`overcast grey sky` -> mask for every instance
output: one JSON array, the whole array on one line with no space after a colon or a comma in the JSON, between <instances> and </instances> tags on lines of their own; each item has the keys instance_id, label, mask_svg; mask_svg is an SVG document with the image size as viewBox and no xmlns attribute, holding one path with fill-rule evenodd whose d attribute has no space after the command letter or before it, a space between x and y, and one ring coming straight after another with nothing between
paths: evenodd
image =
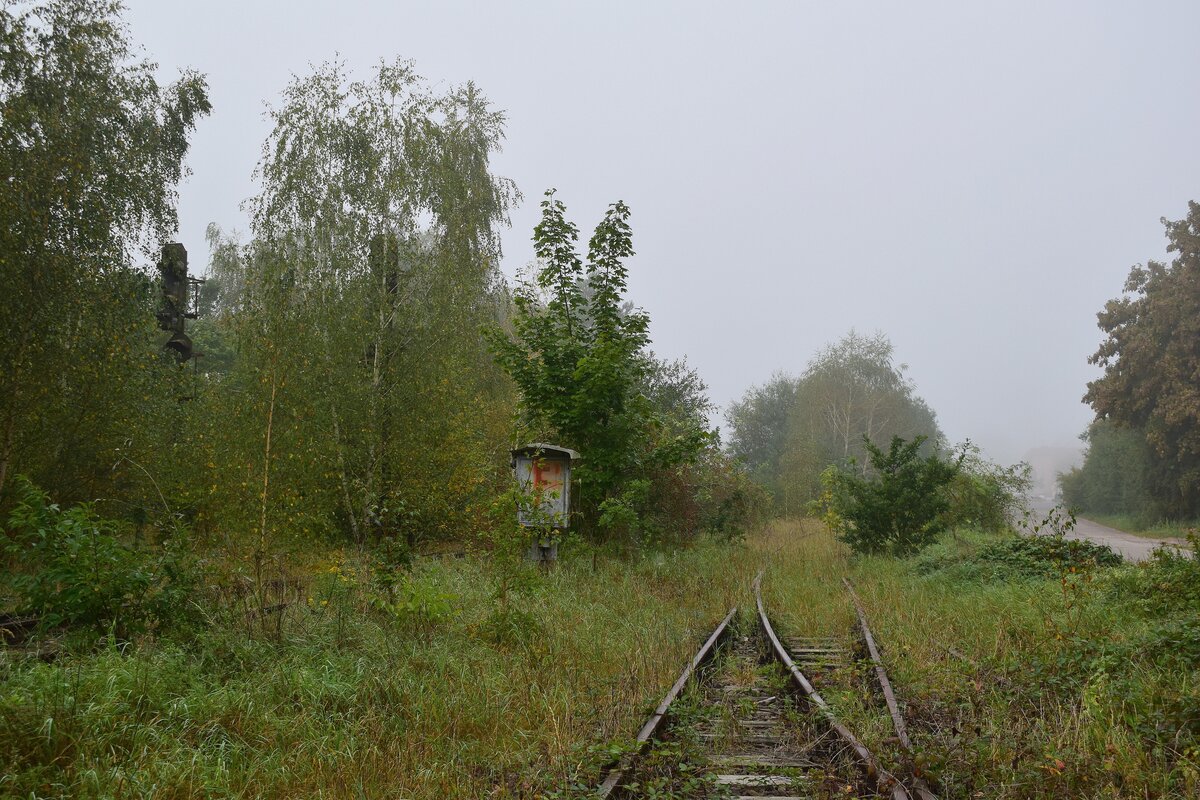
<instances>
[{"instance_id":1,"label":"overcast grey sky","mask_svg":"<svg viewBox=\"0 0 1200 800\"><path fill-rule=\"evenodd\" d=\"M666 357L688 356L722 406L777 370L800 372L815 350L851 329L885 331L952 441L970 437L994 457L1011 462L1038 445L1072 444L1091 416L1079 399L1096 371L1085 362L1100 340L1094 313L1119 292L1130 265L1166 255L1160 217L1179 218L1200 194L1200 2L745 2L310 2L130 0L126 17L134 37L170 78L187 65L208 75L214 111L194 135L190 179L181 191L181 236L197 264L204 262L206 224L246 229L238 204L255 191L251 174L269 127L262 114L293 74L339 54L362 76L381 58L410 57L426 78L446 86L474 80L508 117L508 141L494 168L516 181L526 198L505 238L505 271L511 274L533 258L530 237L542 190L555 186L586 236L608 203L622 198L631 206L637 254L631 265L631 298L651 314L654 350Z\"/></svg>"}]
</instances>

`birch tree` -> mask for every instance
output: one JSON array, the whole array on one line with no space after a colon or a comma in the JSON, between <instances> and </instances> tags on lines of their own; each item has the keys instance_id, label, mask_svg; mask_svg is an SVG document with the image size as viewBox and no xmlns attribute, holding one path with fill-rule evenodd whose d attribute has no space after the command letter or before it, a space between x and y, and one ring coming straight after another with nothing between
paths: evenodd
<instances>
[{"instance_id":1,"label":"birch tree","mask_svg":"<svg viewBox=\"0 0 1200 800\"><path fill-rule=\"evenodd\" d=\"M439 95L430 90L407 61L379 64L367 80L352 80L341 63L327 63L291 83L271 115L274 125L256 172L263 189L250 203L256 263L285 265L281 274L248 275L247 284L286 280L296 323L285 346L294 352L293 382L314 416L303 424L320 429L319 445L306 452L314 471L334 473L341 513L354 540L401 532L413 539L412 511L426 496L400 487L418 470L434 483L460 468L460 461L439 461L453 447L429 445L458 435L456 416L482 393L496 389L480 372L490 370L479 328L496 317L498 232L517 193L510 181L492 175L488 161L502 141L504 119L472 84ZM273 309L249 301L239 313L271 320ZM479 467L482 432L476 434L473 469Z\"/></svg>"},{"instance_id":2,"label":"birch tree","mask_svg":"<svg viewBox=\"0 0 1200 800\"><path fill-rule=\"evenodd\" d=\"M895 364L893 345L883 333L866 336L853 332L817 352L798 379L780 373L762 387L756 387L731 406L727 418L730 428L730 451L745 462L754 476L773 494L777 507L786 514L796 512L821 492L820 474L830 465L848 468L852 465L863 476L872 468L866 441L886 443L896 436L910 440L921 436L926 451L936 451L943 443L934 412L916 393L914 384L905 374L905 366Z\"/></svg>"},{"instance_id":3,"label":"birch tree","mask_svg":"<svg viewBox=\"0 0 1200 800\"><path fill-rule=\"evenodd\" d=\"M6 328L0 339L0 497L14 472L25 472L67 499L91 496L123 473L111 468L132 427L177 401L170 387L155 386L160 375L153 332L152 285L135 262L152 263L153 253L176 230L175 189L184 174L189 134L210 108L204 78L187 72L171 86L160 86L154 77L155 65L139 58L119 17L119 5L105 0L54 0L0 9L0 175L0 315Z\"/></svg>"}]
</instances>

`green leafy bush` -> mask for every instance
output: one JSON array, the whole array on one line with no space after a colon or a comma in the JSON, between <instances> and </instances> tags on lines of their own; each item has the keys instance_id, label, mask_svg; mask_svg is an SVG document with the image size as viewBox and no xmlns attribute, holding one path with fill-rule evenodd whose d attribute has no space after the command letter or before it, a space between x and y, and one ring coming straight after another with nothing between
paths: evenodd
<instances>
[{"instance_id":1,"label":"green leafy bush","mask_svg":"<svg viewBox=\"0 0 1200 800\"><path fill-rule=\"evenodd\" d=\"M961 458L955 463L945 461L935 454L921 459L919 452L927 437L919 436L908 442L895 435L887 452L864 438L871 469L867 475L858 474L853 464L848 468L832 468L822 475L826 490L822 501L825 505L825 518L841 540L847 543L856 553L890 553L894 555L909 555L934 542L947 526L945 516L950 504L943 490L959 472Z\"/></svg>"},{"instance_id":2,"label":"green leafy bush","mask_svg":"<svg viewBox=\"0 0 1200 800\"><path fill-rule=\"evenodd\" d=\"M428 635L451 619L457 612L454 595L441 591L434 582L426 576L405 575L386 595L373 593L368 597L372 607L394 619L405 628L420 634Z\"/></svg>"},{"instance_id":3,"label":"green leafy bush","mask_svg":"<svg viewBox=\"0 0 1200 800\"><path fill-rule=\"evenodd\" d=\"M1122 557L1108 546L1084 540L1074 540L1051 536L1041 537L1024 536L995 543L984 548L975 559L979 562L995 564L1011 576L1055 577L1065 568L1084 569L1099 566L1104 567L1121 565Z\"/></svg>"},{"instance_id":4,"label":"green leafy bush","mask_svg":"<svg viewBox=\"0 0 1200 800\"><path fill-rule=\"evenodd\" d=\"M1150 616L1163 616L1174 613L1189 612L1194 613L1200 609L1200 560L1196 559L1200 551L1200 538L1194 530L1188 537L1193 553L1183 553L1173 548L1158 548L1150 559L1117 577L1108 584L1109 596L1134 604Z\"/></svg>"},{"instance_id":5,"label":"green leafy bush","mask_svg":"<svg viewBox=\"0 0 1200 800\"><path fill-rule=\"evenodd\" d=\"M745 472L736 468L730 459L717 454L705 460L692 473L699 488L696 495L702 529L717 538L729 541L740 541L749 530L760 523L769 504L769 498L764 489Z\"/></svg>"},{"instance_id":6,"label":"green leafy bush","mask_svg":"<svg viewBox=\"0 0 1200 800\"><path fill-rule=\"evenodd\" d=\"M1138 629L1127 639L1106 644L1080 680L1089 683L1089 693L1098 695L1096 688L1119 701L1122 722L1135 732L1146 747L1176 748L1181 739L1200 736L1200 716L1196 712L1200 699L1200 687L1190 678L1200 660L1200 621L1193 616L1163 619Z\"/></svg>"},{"instance_id":7,"label":"green leafy bush","mask_svg":"<svg viewBox=\"0 0 1200 800\"><path fill-rule=\"evenodd\" d=\"M1122 564L1122 557L1106 545L1100 545L1084 540L1073 540L1058 536L1018 536L1000 540L987 544L968 556L945 556L928 559L918 567L918 571L926 574L942 571L952 572L955 578L983 581L998 581L1053 578L1073 569L1079 571Z\"/></svg>"},{"instance_id":8,"label":"green leafy bush","mask_svg":"<svg viewBox=\"0 0 1200 800\"><path fill-rule=\"evenodd\" d=\"M169 550L157 555L135 549L118 540L116 523L99 517L87 503L63 510L51 502L46 494L24 477L17 480L17 502L8 518L8 537L4 548L16 568L8 577L8 586L15 593L20 612L40 615L42 627L84 626L113 631L123 636L145 629L149 625L185 615L187 606L184 601L194 582L192 572L178 556Z\"/></svg>"},{"instance_id":9,"label":"green leafy bush","mask_svg":"<svg viewBox=\"0 0 1200 800\"><path fill-rule=\"evenodd\" d=\"M964 445L959 471L945 488L949 505L945 520L948 528L976 527L982 530L994 532L1008 528L1017 514L1032 483L1029 464L1021 463L1007 467L987 461L977 447L968 441Z\"/></svg>"},{"instance_id":10,"label":"green leafy bush","mask_svg":"<svg viewBox=\"0 0 1200 800\"><path fill-rule=\"evenodd\" d=\"M1193 617L1165 619L1149 626L1127 642L1117 651L1116 660L1139 660L1165 668L1179 668L1190 669L1200 662L1200 621Z\"/></svg>"}]
</instances>

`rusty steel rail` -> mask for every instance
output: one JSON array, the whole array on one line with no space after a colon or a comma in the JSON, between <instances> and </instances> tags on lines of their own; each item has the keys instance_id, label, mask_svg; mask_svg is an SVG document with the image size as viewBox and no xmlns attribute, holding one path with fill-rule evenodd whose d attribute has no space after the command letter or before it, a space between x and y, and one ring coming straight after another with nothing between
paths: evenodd
<instances>
[{"instance_id":1,"label":"rusty steel rail","mask_svg":"<svg viewBox=\"0 0 1200 800\"><path fill-rule=\"evenodd\" d=\"M864 609L849 579L843 578L843 583L855 607L860 629L875 669L876 678L879 683L892 719L894 729L900 743L905 750L911 752L912 746L896 697L881 659L880 653L869 627Z\"/></svg>"},{"instance_id":2,"label":"rusty steel rail","mask_svg":"<svg viewBox=\"0 0 1200 800\"><path fill-rule=\"evenodd\" d=\"M851 583L847 578L843 578L843 584L850 596L855 608L861 632L874 668L875 673L891 717L897 738L903 750L911 756L913 752L913 747L894 691L882 661L879 649L869 626L865 610ZM915 792L921 800L937 800L923 777L913 774Z\"/></svg>"},{"instance_id":3,"label":"rusty steel rail","mask_svg":"<svg viewBox=\"0 0 1200 800\"><path fill-rule=\"evenodd\" d=\"M608 798L619 788L635 758L649 741L656 736L667 716L671 705L682 692L697 669L711 657L717 646L727 633L737 610L734 606L728 613L693 657L667 694L641 728L636 736L634 748L607 775L599 787L598 798Z\"/></svg>"},{"instance_id":4,"label":"rusty steel rail","mask_svg":"<svg viewBox=\"0 0 1200 800\"><path fill-rule=\"evenodd\" d=\"M827 703L795 663L775 632L767 616L761 594L761 583L764 572L760 571L753 584L759 620L775 658L781 662L788 671L793 682L817 709L837 735L853 752L869 780L878 787L882 787L885 777L892 779L891 796L894 800L911 800L911 796L899 780L885 770L871 753L837 717Z\"/></svg>"}]
</instances>

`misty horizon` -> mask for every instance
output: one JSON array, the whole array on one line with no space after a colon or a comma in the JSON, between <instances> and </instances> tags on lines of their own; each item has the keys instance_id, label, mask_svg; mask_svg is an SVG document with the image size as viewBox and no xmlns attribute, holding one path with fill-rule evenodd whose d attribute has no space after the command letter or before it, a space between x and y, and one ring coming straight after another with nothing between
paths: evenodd
<instances>
[{"instance_id":1,"label":"misty horizon","mask_svg":"<svg viewBox=\"0 0 1200 800\"><path fill-rule=\"evenodd\" d=\"M1190 35L1200 25L1200 8L1180 2L1129 7L1006 5L1002 11L933 4L892 8L759 4L738 10L697 4L473 6L453 3L381 10L362 3L341 4L336 14L322 3L180 5L131 1L125 19L166 80L186 65L208 75L214 113L197 127L188 161L193 173L180 189L180 237L197 267L207 262L203 230L212 221L227 231L249 227L239 204L256 192L251 176L270 125L263 112L308 65L339 57L360 78L382 59L407 58L436 86L474 82L507 117L507 140L493 170L514 180L525 196L503 236L503 271L510 279L533 258L530 239L542 191L554 186L580 230L590 231L610 201L630 204L636 255L630 262L630 298L651 315L653 348L663 358L688 358L722 409L777 371L799 374L815 352L852 330L886 333L951 443L970 438L997 460L1014 463L1036 448L1075 448L1093 413L1080 399L1099 370L1086 362L1101 340L1094 314L1120 292L1130 266L1166 255L1160 217L1180 218L1200 181L1200 163L1186 146L1200 114L1192 103L1199 73Z\"/></svg>"}]
</instances>

